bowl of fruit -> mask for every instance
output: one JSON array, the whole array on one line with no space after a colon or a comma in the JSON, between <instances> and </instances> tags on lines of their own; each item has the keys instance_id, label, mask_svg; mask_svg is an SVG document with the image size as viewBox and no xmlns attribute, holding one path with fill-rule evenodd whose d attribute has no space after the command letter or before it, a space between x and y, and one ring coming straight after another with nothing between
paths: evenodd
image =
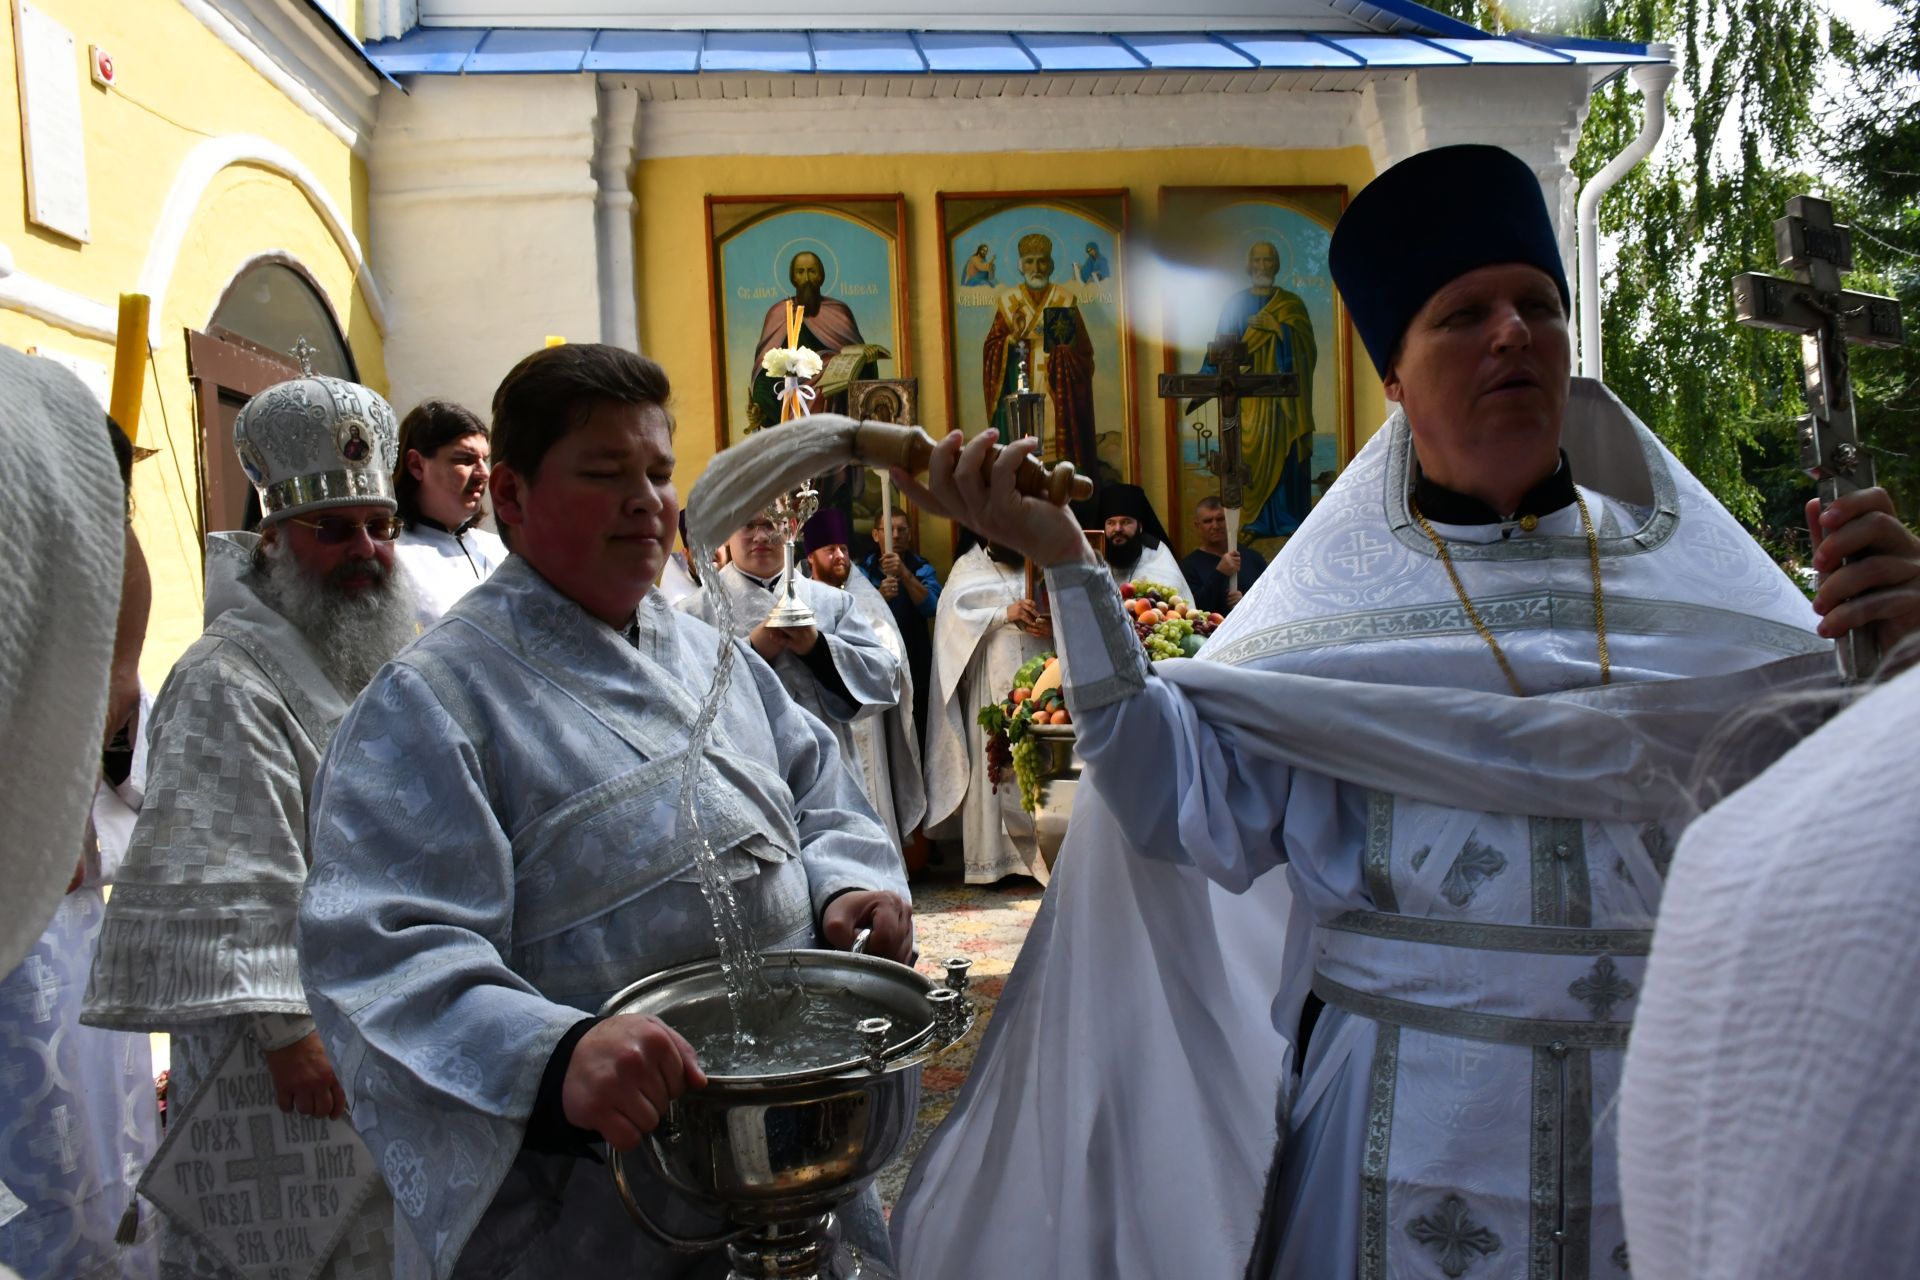
<instances>
[{"instance_id":1,"label":"bowl of fruit","mask_svg":"<svg viewBox=\"0 0 1920 1280\"><path fill-rule=\"evenodd\" d=\"M1121 583L1119 590L1137 635L1151 661L1197 656L1206 640L1223 621L1222 614L1208 612L1188 603L1170 587L1147 580Z\"/></svg>"},{"instance_id":2,"label":"bowl of fruit","mask_svg":"<svg viewBox=\"0 0 1920 1280\"><path fill-rule=\"evenodd\" d=\"M1004 698L981 709L977 719L986 734L986 750L990 781L999 789L1010 766L1019 783L1021 807L1030 814L1039 806L1047 775L1057 767L1053 743L1071 744L1071 716L1065 705L1060 664L1055 654L1046 653L1029 660L1016 671L1012 688Z\"/></svg>"}]
</instances>

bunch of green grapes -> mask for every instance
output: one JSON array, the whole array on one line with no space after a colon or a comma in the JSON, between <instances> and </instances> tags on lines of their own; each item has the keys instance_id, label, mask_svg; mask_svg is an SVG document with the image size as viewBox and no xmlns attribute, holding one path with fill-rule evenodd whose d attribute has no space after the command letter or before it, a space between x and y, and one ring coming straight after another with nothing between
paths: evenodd
<instances>
[{"instance_id":1,"label":"bunch of green grapes","mask_svg":"<svg viewBox=\"0 0 1920 1280\"><path fill-rule=\"evenodd\" d=\"M1183 617L1164 620L1154 626L1143 641L1151 661L1158 661L1162 659L1186 656L1184 642L1187 636L1193 634L1193 625Z\"/></svg>"},{"instance_id":2,"label":"bunch of green grapes","mask_svg":"<svg viewBox=\"0 0 1920 1280\"><path fill-rule=\"evenodd\" d=\"M1043 761L1051 754L1030 734L1011 744L1012 758L1020 789L1022 808L1030 813L1036 812L1041 798L1044 781L1042 777Z\"/></svg>"}]
</instances>

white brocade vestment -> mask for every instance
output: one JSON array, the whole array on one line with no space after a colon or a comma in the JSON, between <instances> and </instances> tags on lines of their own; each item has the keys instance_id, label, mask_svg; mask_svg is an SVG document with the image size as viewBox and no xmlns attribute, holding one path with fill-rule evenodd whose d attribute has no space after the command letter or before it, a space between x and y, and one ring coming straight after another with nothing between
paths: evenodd
<instances>
[{"instance_id":1,"label":"white brocade vestment","mask_svg":"<svg viewBox=\"0 0 1920 1280\"><path fill-rule=\"evenodd\" d=\"M641 601L631 641L558 591L515 556L373 680L335 734L314 792L314 870L300 909L303 972L320 1029L347 1091L355 1123L395 1191L397 1274L404 1278L709 1277L725 1271L723 1255L677 1256L649 1240L626 1215L603 1164L523 1147L544 1074L561 1037L615 993L648 974L715 955L714 928L694 859L702 837L711 847L761 948L815 946L818 914L836 893L861 888L909 895L898 851L879 824L826 726L796 705L770 667L736 640L728 689L700 764L697 831L679 819L686 750L722 641L707 623L670 609L656 591ZM670 1230L700 1236L718 1225L638 1171L634 1191ZM887 1248L874 1197L846 1205L846 1236L866 1250Z\"/></svg>"},{"instance_id":2,"label":"white brocade vestment","mask_svg":"<svg viewBox=\"0 0 1920 1280\"><path fill-rule=\"evenodd\" d=\"M976 546L956 560L935 612L926 749L927 823L930 835L948 836L956 813L964 850L966 882L993 883L1008 875L1041 872L1037 848L1018 845L1006 831L999 797L988 779L984 732L976 718L981 708L1007 696L1020 665L1049 649L1050 642L1028 635L1006 620L1008 607L1025 596L1024 568L995 562L983 546ZM1017 787L1010 771L1002 787Z\"/></svg>"},{"instance_id":3,"label":"white brocade vestment","mask_svg":"<svg viewBox=\"0 0 1920 1280\"><path fill-rule=\"evenodd\" d=\"M461 596L488 577L507 557L506 547L496 534L473 525L456 532L421 521L402 531L394 546L395 559L411 577L418 607L418 620L423 628L435 623Z\"/></svg>"},{"instance_id":4,"label":"white brocade vestment","mask_svg":"<svg viewBox=\"0 0 1920 1280\"><path fill-rule=\"evenodd\" d=\"M207 629L172 668L148 721L148 778L143 806L107 908L81 1018L87 1025L170 1034L170 1114L190 1109L222 1050L236 1034L248 1034L264 1051L290 1046L313 1030L297 966L295 916L307 871L307 799L323 750L347 706L302 634L255 592L250 574L254 534L216 534L208 540ZM375 1280L389 1276L391 1201L379 1187L353 1219L317 1280ZM185 1231L164 1218L160 1250L165 1273L213 1277L225 1274ZM279 1145L315 1166L317 1144L286 1139ZM263 1064L260 1086L271 1095L274 1085Z\"/></svg>"},{"instance_id":5,"label":"white brocade vestment","mask_svg":"<svg viewBox=\"0 0 1920 1280\"><path fill-rule=\"evenodd\" d=\"M1611 1113L1672 837L1685 818L1698 746L1726 712L1784 682L1832 672L1807 601L1700 486L1602 387L1575 380L1562 439L1596 526L1614 683L1600 688L1591 561L1577 504L1543 516L1536 529L1439 525L1465 588L1531 695L1515 699L1409 510L1411 435L1398 411L1361 452L1197 660L1146 665L1104 570L1080 564L1047 575L1085 771L1048 907L1004 994L966 1090L924 1153L892 1221L906 1274L940 1280L1018 1271L1068 1278L1250 1275L1265 1280L1553 1280L1626 1275ZM1296 1081L1288 1063L1308 985L1326 1001ZM1241 900L1141 867L1151 859L1189 864ZM991 1178L1008 1150L1025 1156L1012 1177ZM1262 895L1282 863L1291 897Z\"/></svg>"}]
</instances>

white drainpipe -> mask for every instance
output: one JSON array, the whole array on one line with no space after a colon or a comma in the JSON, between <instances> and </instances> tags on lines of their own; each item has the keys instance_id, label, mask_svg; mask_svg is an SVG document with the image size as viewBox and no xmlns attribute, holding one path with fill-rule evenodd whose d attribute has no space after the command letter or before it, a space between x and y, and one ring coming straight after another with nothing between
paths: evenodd
<instances>
[{"instance_id":1,"label":"white drainpipe","mask_svg":"<svg viewBox=\"0 0 1920 1280\"><path fill-rule=\"evenodd\" d=\"M1628 74L1643 96L1645 115L1639 135L1586 184L1579 196L1577 216L1579 286L1577 300L1581 354L1580 373L1597 380L1602 377L1600 315L1598 207L1605 193L1651 152L1663 133L1666 120L1665 92L1678 70L1670 44L1656 43L1648 45L1648 52L1664 61L1634 66Z\"/></svg>"}]
</instances>

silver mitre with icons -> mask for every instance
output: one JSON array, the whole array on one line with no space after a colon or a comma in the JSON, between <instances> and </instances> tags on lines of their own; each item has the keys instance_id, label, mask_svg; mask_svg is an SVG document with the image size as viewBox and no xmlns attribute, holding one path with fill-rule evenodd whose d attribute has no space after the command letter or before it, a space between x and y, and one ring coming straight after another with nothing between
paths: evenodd
<instances>
[{"instance_id":1,"label":"silver mitre with icons","mask_svg":"<svg viewBox=\"0 0 1920 1280\"><path fill-rule=\"evenodd\" d=\"M342 506L376 504L396 509L392 480L398 457L398 422L392 409L380 395L363 385L311 372L311 349L302 338L293 351L300 359L304 375L265 390L246 403L235 421L234 444L242 468L258 492L264 524L294 514Z\"/></svg>"}]
</instances>

